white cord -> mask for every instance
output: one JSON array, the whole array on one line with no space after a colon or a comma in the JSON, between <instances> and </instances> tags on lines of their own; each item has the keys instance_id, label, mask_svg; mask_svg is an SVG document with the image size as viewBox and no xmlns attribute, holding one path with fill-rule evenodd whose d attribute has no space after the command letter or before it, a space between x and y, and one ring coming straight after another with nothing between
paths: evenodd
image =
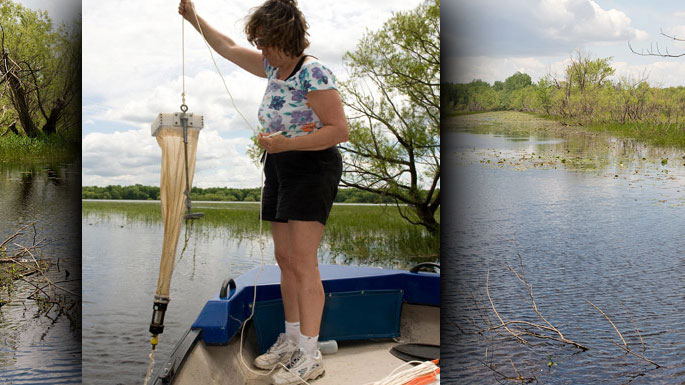
<instances>
[{"instance_id":1,"label":"white cord","mask_svg":"<svg viewBox=\"0 0 685 385\"><path fill-rule=\"evenodd\" d=\"M193 11L198 28L203 38L203 40L208 49L213 63L221 79L225 89L235 110L237 111L242 118L246 124L256 135L260 131L252 126L240 110L235 103L232 95L228 88L225 80L219 68L215 59L211 48L209 44L206 39L195 10L194 4L191 1L191 6L193 7Z\"/></svg>"},{"instance_id":2,"label":"white cord","mask_svg":"<svg viewBox=\"0 0 685 385\"><path fill-rule=\"evenodd\" d=\"M185 61L184 46L185 44L184 29L185 22L182 16L182 70L182 104L185 105Z\"/></svg>"},{"instance_id":3,"label":"white cord","mask_svg":"<svg viewBox=\"0 0 685 385\"><path fill-rule=\"evenodd\" d=\"M365 384L366 385L402 385L417 377L433 373L437 375L439 372L439 367L431 361L409 361L394 369L389 375L378 381ZM408 365L413 365L418 364L410 368L400 371L400 369Z\"/></svg>"}]
</instances>

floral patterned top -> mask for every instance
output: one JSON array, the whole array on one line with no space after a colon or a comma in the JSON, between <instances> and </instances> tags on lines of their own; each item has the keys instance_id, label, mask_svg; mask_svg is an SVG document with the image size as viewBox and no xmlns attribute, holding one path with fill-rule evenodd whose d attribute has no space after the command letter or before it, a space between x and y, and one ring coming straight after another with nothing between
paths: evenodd
<instances>
[{"instance_id":1,"label":"floral patterned top","mask_svg":"<svg viewBox=\"0 0 685 385\"><path fill-rule=\"evenodd\" d=\"M265 93L258 112L259 121L265 132L270 133L284 130L287 137L292 137L305 135L319 129L323 126L319 118L307 103L307 94L311 91L320 90L337 89L333 73L314 58L308 57L297 72L286 80L277 79L277 69L269 64L265 58L263 61L268 82Z\"/></svg>"}]
</instances>

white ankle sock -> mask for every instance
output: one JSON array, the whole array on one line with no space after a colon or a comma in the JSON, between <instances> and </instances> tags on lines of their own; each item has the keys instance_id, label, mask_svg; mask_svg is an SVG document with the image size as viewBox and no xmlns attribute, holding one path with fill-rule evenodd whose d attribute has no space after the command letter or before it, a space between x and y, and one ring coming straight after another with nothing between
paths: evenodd
<instances>
[{"instance_id":1,"label":"white ankle sock","mask_svg":"<svg viewBox=\"0 0 685 385\"><path fill-rule=\"evenodd\" d=\"M285 321L285 334L288 339L290 339L293 343L297 344L300 332L300 322L291 322Z\"/></svg>"},{"instance_id":2,"label":"white ankle sock","mask_svg":"<svg viewBox=\"0 0 685 385\"><path fill-rule=\"evenodd\" d=\"M318 335L312 337L303 335L301 332L299 335L299 341L298 346L304 350L307 354L312 356L316 356L316 352L318 351Z\"/></svg>"}]
</instances>

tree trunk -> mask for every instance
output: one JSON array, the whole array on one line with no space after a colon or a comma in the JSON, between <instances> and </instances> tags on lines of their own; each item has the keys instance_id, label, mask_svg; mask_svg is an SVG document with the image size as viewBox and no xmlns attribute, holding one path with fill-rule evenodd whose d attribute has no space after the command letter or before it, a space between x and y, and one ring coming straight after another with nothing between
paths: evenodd
<instances>
[{"instance_id":1,"label":"tree trunk","mask_svg":"<svg viewBox=\"0 0 685 385\"><path fill-rule=\"evenodd\" d=\"M416 205L415 209L418 216L421 224L433 235L440 235L440 225L435 219L434 214L427 205Z\"/></svg>"},{"instance_id":2,"label":"tree trunk","mask_svg":"<svg viewBox=\"0 0 685 385\"><path fill-rule=\"evenodd\" d=\"M35 125L32 118L31 119L30 110L26 98L26 93L19 81L13 73L9 73L8 79L12 96L12 102L18 115L19 121L24 132L29 137L36 137L39 133L39 131Z\"/></svg>"},{"instance_id":3,"label":"tree trunk","mask_svg":"<svg viewBox=\"0 0 685 385\"><path fill-rule=\"evenodd\" d=\"M56 100L54 105L51 109L46 122L42 128L42 132L47 135L52 134L56 132L57 122L61 118L65 105L63 98L60 98Z\"/></svg>"}]
</instances>

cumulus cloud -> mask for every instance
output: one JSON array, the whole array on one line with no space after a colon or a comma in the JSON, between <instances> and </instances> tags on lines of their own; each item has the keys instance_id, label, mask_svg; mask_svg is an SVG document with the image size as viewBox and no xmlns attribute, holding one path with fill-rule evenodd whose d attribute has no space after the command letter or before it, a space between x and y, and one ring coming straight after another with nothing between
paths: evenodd
<instances>
[{"instance_id":1,"label":"cumulus cloud","mask_svg":"<svg viewBox=\"0 0 685 385\"><path fill-rule=\"evenodd\" d=\"M85 136L82 143L83 153L83 185L99 185L120 184L125 185L137 183L148 185L159 185L161 157L161 151L155 139L151 136L149 126L140 129L110 133L92 133ZM244 149L251 141L246 138L227 139L221 137L216 130L203 130L199 137L194 185L198 187L215 187L219 186L244 187L254 187L260 184L258 168L244 153Z\"/></svg>"},{"instance_id":2,"label":"cumulus cloud","mask_svg":"<svg viewBox=\"0 0 685 385\"><path fill-rule=\"evenodd\" d=\"M588 44L604 43L633 40L644 40L648 37L647 33L634 27L630 18L625 12L615 9L605 10L592 0L545 0L531 1L509 0L466 0L458 2L447 2L443 4L442 17L445 32L443 42L443 52L450 56L511 56L554 55L565 53Z\"/></svg>"},{"instance_id":3,"label":"cumulus cloud","mask_svg":"<svg viewBox=\"0 0 685 385\"><path fill-rule=\"evenodd\" d=\"M569 41L577 43L621 41L634 40L645 40L648 36L647 32L631 27L631 19L623 12L615 9L605 10L592 0L541 0L538 5L531 9L542 29L551 39Z\"/></svg>"},{"instance_id":4,"label":"cumulus cloud","mask_svg":"<svg viewBox=\"0 0 685 385\"><path fill-rule=\"evenodd\" d=\"M525 57L495 58L481 56L477 57L467 57L460 60L460 71L457 72L453 81L460 83L467 83L475 79L479 79L492 84L497 80L502 81L516 72L520 72L528 74L534 79L544 75L547 70L547 66L539 58L531 57Z\"/></svg>"},{"instance_id":5,"label":"cumulus cloud","mask_svg":"<svg viewBox=\"0 0 685 385\"><path fill-rule=\"evenodd\" d=\"M642 65L631 64L624 61L618 61L611 64L616 71L615 77L627 76L638 79L646 77L649 84L657 87L682 86L685 75L685 62L671 61L665 59Z\"/></svg>"}]
</instances>

